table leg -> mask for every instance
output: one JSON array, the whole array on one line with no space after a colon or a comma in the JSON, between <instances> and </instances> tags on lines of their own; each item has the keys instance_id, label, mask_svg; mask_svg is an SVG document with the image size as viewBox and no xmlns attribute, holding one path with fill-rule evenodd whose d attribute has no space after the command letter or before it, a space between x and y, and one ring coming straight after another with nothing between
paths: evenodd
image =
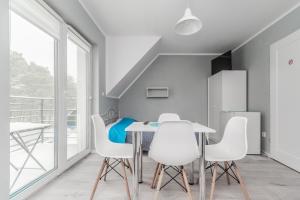
<instances>
[{"instance_id":1,"label":"table leg","mask_svg":"<svg viewBox=\"0 0 300 200\"><path fill-rule=\"evenodd\" d=\"M194 185L196 183L197 184L198 182L198 178L195 183L195 180L194 174L195 172L195 163L194 161L191 165L191 171L189 177L189 183L190 185ZM199 149L201 148L200 134L202 133L197 133L199 134L194 134L196 135Z\"/></svg>"},{"instance_id":2,"label":"table leg","mask_svg":"<svg viewBox=\"0 0 300 200\"><path fill-rule=\"evenodd\" d=\"M139 153L139 169L140 167L138 181L139 183L143 183L143 152L142 147L140 144Z\"/></svg>"},{"instance_id":3,"label":"table leg","mask_svg":"<svg viewBox=\"0 0 300 200\"><path fill-rule=\"evenodd\" d=\"M206 193L205 192L205 146L206 144L205 133L202 133L201 136L201 143L202 143L200 160L199 161L200 165L199 172L199 200L205 200ZM200 145L200 140L199 143Z\"/></svg>"},{"instance_id":4,"label":"table leg","mask_svg":"<svg viewBox=\"0 0 300 200\"><path fill-rule=\"evenodd\" d=\"M132 135L133 153L134 153L133 158L133 200L138 200L139 198L139 170L140 172L139 167L140 160L139 162L140 142L140 136L139 138L140 133L138 132L133 132Z\"/></svg>"},{"instance_id":5,"label":"table leg","mask_svg":"<svg viewBox=\"0 0 300 200\"><path fill-rule=\"evenodd\" d=\"M193 163L192 161L191 166L189 177L189 183L190 185L194 185L195 181L194 180L194 161Z\"/></svg>"}]
</instances>

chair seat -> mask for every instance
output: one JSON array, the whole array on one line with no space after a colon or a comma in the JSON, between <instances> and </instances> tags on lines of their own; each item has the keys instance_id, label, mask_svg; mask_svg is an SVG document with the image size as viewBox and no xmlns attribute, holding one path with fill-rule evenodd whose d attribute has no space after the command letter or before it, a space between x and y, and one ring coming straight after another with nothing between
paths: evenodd
<instances>
[{"instance_id":1,"label":"chair seat","mask_svg":"<svg viewBox=\"0 0 300 200\"><path fill-rule=\"evenodd\" d=\"M132 144L124 144L114 143L110 142L108 146L107 144L105 147L105 152L102 152L100 155L104 157L113 158L122 158L126 159L133 158L133 148Z\"/></svg>"},{"instance_id":2,"label":"chair seat","mask_svg":"<svg viewBox=\"0 0 300 200\"><path fill-rule=\"evenodd\" d=\"M205 160L208 161L219 161L217 162L230 161L238 160L244 157L239 153L241 152L233 152L226 148L222 145L218 144L213 144L215 145L206 145L205 150Z\"/></svg>"}]
</instances>

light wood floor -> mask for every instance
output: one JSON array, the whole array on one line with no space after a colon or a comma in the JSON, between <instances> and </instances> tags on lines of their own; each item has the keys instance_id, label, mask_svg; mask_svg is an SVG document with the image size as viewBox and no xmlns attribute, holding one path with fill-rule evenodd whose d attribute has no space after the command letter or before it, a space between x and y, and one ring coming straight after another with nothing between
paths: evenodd
<instances>
[{"instance_id":1,"label":"light wood floor","mask_svg":"<svg viewBox=\"0 0 300 200\"><path fill-rule=\"evenodd\" d=\"M238 162L247 187L253 200L300 200L300 174L268 158L260 156L248 156L243 160ZM40 191L32 196L29 200L88 200L93 185L100 165L101 158L94 153L80 162L48 185ZM113 173L108 176L106 183L100 182L94 200L126 200L126 194L124 185L121 179ZM243 199L243 197L238 184L233 183L228 187L225 175L216 183L215 200L238 200ZM152 176L155 169L155 163L145 156L144 163L144 182L141 186L141 200L153 199L155 191L150 188ZM160 199L165 200L179 200L186 199L186 195L175 183L171 183L160 191ZM211 177L209 170L207 171L207 198L209 193ZM198 196L198 184L192 187L193 198L196 200ZM129 180L131 184L131 176Z\"/></svg>"}]
</instances>

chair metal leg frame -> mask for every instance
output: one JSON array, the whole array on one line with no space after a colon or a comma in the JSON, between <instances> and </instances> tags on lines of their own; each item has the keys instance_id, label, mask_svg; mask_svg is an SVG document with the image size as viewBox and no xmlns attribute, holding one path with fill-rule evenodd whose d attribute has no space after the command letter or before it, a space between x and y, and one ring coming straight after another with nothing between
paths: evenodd
<instances>
[{"instance_id":1,"label":"chair metal leg frame","mask_svg":"<svg viewBox=\"0 0 300 200\"><path fill-rule=\"evenodd\" d=\"M113 159L115 160L111 163L109 163L110 159L111 158L104 158L104 160L101 167L99 172L95 183L93 189L90 199L91 200L92 200L95 194L98 184L103 177L105 182L106 180L107 174L111 172L111 171L115 171L121 178L125 180L126 191L128 196L128 199L131 200L128 183L126 172L126 168L129 167L131 168L129 161L126 158L125 160L121 159ZM122 175L116 170L115 169L120 163L122 164L122 168L123 170L124 176ZM126 159L128 163L128 167L126 164L125 166Z\"/></svg>"},{"instance_id":2,"label":"chair metal leg frame","mask_svg":"<svg viewBox=\"0 0 300 200\"><path fill-rule=\"evenodd\" d=\"M180 182L179 183L176 179L177 176L182 174L182 170L179 171L175 168L171 166L170 166L164 171L166 175L167 174L171 179L166 182L163 186L161 186L160 190L170 183L172 180L176 182L186 193L187 191L186 186L183 186ZM174 169L176 170L173 170L177 172L175 176L173 176L169 173L168 173L167 169L171 169L169 168Z\"/></svg>"},{"instance_id":3,"label":"chair metal leg frame","mask_svg":"<svg viewBox=\"0 0 300 200\"><path fill-rule=\"evenodd\" d=\"M212 168L213 166L209 160L207 163L208 166L204 169L210 169L211 173L212 177L213 176L213 172Z\"/></svg>"},{"instance_id":4,"label":"chair metal leg frame","mask_svg":"<svg viewBox=\"0 0 300 200\"><path fill-rule=\"evenodd\" d=\"M192 196L190 187L189 186L188 179L185 171L182 165L180 168L180 169L176 167L172 166L168 166L166 169L164 164L163 166L162 164L162 168L158 178L158 182L156 188L155 198L153 199L157 200L158 199L159 191L170 182L173 180L181 186L188 194L188 199L191 200L192 200ZM170 180L165 184L162 186L161 186L164 173L171 177L171 180ZM185 186L183 186L176 180L175 179L178 175L182 175L183 179L183 182ZM175 169L176 172L178 172L175 176L170 175L166 170L171 168L171 169ZM178 171L179 169L179 172Z\"/></svg>"},{"instance_id":5,"label":"chair metal leg frame","mask_svg":"<svg viewBox=\"0 0 300 200\"><path fill-rule=\"evenodd\" d=\"M115 159L115 161L111 164L109 164L107 160L109 159L107 158L106 157L106 162L107 166L106 173L102 176L106 177L106 176L109 172L113 170L114 171L121 177L124 178L115 168L121 163L121 159ZM114 164L115 163L117 164Z\"/></svg>"},{"instance_id":6,"label":"chair metal leg frame","mask_svg":"<svg viewBox=\"0 0 300 200\"><path fill-rule=\"evenodd\" d=\"M229 176L231 177L239 183L242 191L246 200L250 200L250 196L247 190L244 182L239 172L239 170L235 162L232 161L230 165L229 164L228 162L224 162L225 166L225 168L222 166L217 162L216 162L212 165L208 167L212 168L213 166L213 173L211 191L210 196L210 200L213 200L213 196L215 188L215 184L218 179L226 173L227 174L227 178L228 184L230 184L229 180ZM217 177L217 169L218 167L222 169L223 171L223 173ZM229 171L230 169L233 174L232 176ZM234 170L232 169L233 167L234 169Z\"/></svg>"},{"instance_id":7,"label":"chair metal leg frame","mask_svg":"<svg viewBox=\"0 0 300 200\"><path fill-rule=\"evenodd\" d=\"M151 186L152 189L156 188L159 175L161 171L162 166L163 165L158 163L156 167L156 168L153 180ZM165 170L165 171L170 168L171 168L180 173L181 171L182 170L175 166L168 166Z\"/></svg>"},{"instance_id":8,"label":"chair metal leg frame","mask_svg":"<svg viewBox=\"0 0 300 200\"><path fill-rule=\"evenodd\" d=\"M228 166L226 167L228 168L225 168L219 164L218 163L218 167L222 169L223 171L216 179L217 182L226 172L227 177L228 176L229 178L229 176L233 178L238 184L239 182L238 178L235 173L232 169L234 161L233 163L232 161L230 165L229 166L228 162L226 162ZM210 164L207 168L206 166L206 169L210 169L212 171L212 175L213 175L213 171L212 169L214 166L214 164ZM231 174L230 172L231 170Z\"/></svg>"},{"instance_id":9,"label":"chair metal leg frame","mask_svg":"<svg viewBox=\"0 0 300 200\"><path fill-rule=\"evenodd\" d=\"M217 177L216 181L218 180L226 173L227 176L229 177L229 176L233 178L237 183L240 183L238 178L232 169L232 168L234 164L234 162L231 162L230 166L229 164L227 168L227 169L222 166L219 164L218 163L218 167L222 169L223 171L223 173ZM232 174L228 171L231 170Z\"/></svg>"}]
</instances>

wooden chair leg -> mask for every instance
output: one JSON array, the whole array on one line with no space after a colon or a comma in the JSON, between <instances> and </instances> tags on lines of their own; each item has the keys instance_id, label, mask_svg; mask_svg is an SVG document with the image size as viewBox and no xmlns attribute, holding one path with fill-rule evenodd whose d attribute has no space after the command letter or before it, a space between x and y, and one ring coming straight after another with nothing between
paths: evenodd
<instances>
[{"instance_id":1,"label":"wooden chair leg","mask_svg":"<svg viewBox=\"0 0 300 200\"><path fill-rule=\"evenodd\" d=\"M131 165L128 158L127 160L126 158L126 162L128 166L128 168L131 174L132 174L132 169Z\"/></svg>"},{"instance_id":2,"label":"wooden chair leg","mask_svg":"<svg viewBox=\"0 0 300 200\"><path fill-rule=\"evenodd\" d=\"M240 171L236 164L237 163L233 163L233 166L235 170L237 177L239 180L241 188L242 191L246 200L250 200L250 196L248 191L246 187L243 179L240 174Z\"/></svg>"},{"instance_id":3,"label":"wooden chair leg","mask_svg":"<svg viewBox=\"0 0 300 200\"><path fill-rule=\"evenodd\" d=\"M192 195L190 187L188 181L187 175L184 169L185 168L182 168L182 172L184 180L184 185L186 186L188 197L189 200L192 200Z\"/></svg>"},{"instance_id":4,"label":"wooden chair leg","mask_svg":"<svg viewBox=\"0 0 300 200\"><path fill-rule=\"evenodd\" d=\"M154 189L155 188L154 184L155 185L157 177L158 172L160 165L161 164L157 163L155 171L153 178L152 185L151 183L151 188Z\"/></svg>"},{"instance_id":5,"label":"wooden chair leg","mask_svg":"<svg viewBox=\"0 0 300 200\"><path fill-rule=\"evenodd\" d=\"M183 167L182 165L180 169L181 169L181 175L184 186L185 190L185 192L188 192L187 186L185 182L184 176L182 171Z\"/></svg>"},{"instance_id":6,"label":"wooden chair leg","mask_svg":"<svg viewBox=\"0 0 300 200\"><path fill-rule=\"evenodd\" d=\"M128 181L126 173L126 167L124 162L122 158L121 160L122 168L123 168L124 178L126 190L128 197L129 200L131 200L131 197L129 188Z\"/></svg>"},{"instance_id":7,"label":"wooden chair leg","mask_svg":"<svg viewBox=\"0 0 300 200\"><path fill-rule=\"evenodd\" d=\"M107 167L105 169L104 181L106 181L108 168L109 168L108 165L109 167L109 163L110 159L108 157L107 159Z\"/></svg>"},{"instance_id":8,"label":"wooden chair leg","mask_svg":"<svg viewBox=\"0 0 300 200\"><path fill-rule=\"evenodd\" d=\"M226 162L225 160L224 165L226 172L226 176L228 185L230 185L230 182L229 171L226 170L229 170L229 165L227 161Z\"/></svg>"},{"instance_id":9,"label":"wooden chair leg","mask_svg":"<svg viewBox=\"0 0 300 200\"><path fill-rule=\"evenodd\" d=\"M215 192L215 186L217 173L217 169L218 163L216 162L214 163L213 172L212 181L211 185L210 200L213 200L214 190Z\"/></svg>"},{"instance_id":10,"label":"wooden chair leg","mask_svg":"<svg viewBox=\"0 0 300 200\"><path fill-rule=\"evenodd\" d=\"M107 169L107 163L106 158L105 158L100 169L94 185L90 198L90 200L93 200L98 184L101 179L101 177L103 173L105 166Z\"/></svg>"},{"instance_id":11,"label":"wooden chair leg","mask_svg":"<svg viewBox=\"0 0 300 200\"><path fill-rule=\"evenodd\" d=\"M159 168L158 169L156 178L154 184L154 188L156 188L158 183L159 177L162 171L163 165L161 164L159 164Z\"/></svg>"},{"instance_id":12,"label":"wooden chair leg","mask_svg":"<svg viewBox=\"0 0 300 200\"><path fill-rule=\"evenodd\" d=\"M159 193L161 186L163 178L165 168L166 167L162 166L160 172L159 179L158 177L158 182L156 188L155 198L153 199L157 200L159 195Z\"/></svg>"}]
</instances>

